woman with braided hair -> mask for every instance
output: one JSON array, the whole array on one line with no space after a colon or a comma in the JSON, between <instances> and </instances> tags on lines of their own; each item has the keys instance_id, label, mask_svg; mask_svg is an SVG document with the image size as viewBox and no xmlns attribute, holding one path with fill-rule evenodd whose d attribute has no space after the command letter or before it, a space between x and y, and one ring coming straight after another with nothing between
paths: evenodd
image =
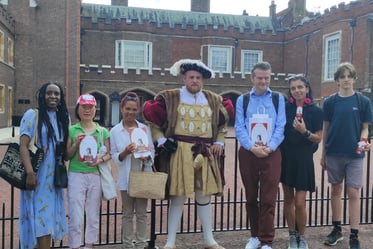
<instances>
[{"instance_id":1,"label":"woman with braided hair","mask_svg":"<svg viewBox=\"0 0 373 249\"><path fill-rule=\"evenodd\" d=\"M25 170L27 172L26 185L27 190L21 191L20 202L19 224L20 240L20 249L36 248L41 249L50 248L51 240L62 240L67 231L66 215L63 189L54 187L54 176L56 161L64 156L69 125L70 121L62 86L58 83L53 83L49 82L42 85L37 93L38 109L28 109L23 116L20 126L20 151ZM28 145L37 132L37 137L36 146L44 150L44 158L37 172L34 172L31 162L28 150ZM56 153L58 147L63 149L60 153Z\"/></svg>"}]
</instances>

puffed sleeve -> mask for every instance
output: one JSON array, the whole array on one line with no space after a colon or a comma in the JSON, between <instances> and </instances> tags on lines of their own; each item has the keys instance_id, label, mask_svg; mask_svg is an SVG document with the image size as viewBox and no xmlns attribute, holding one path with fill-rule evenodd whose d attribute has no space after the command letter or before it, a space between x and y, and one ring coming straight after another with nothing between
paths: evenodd
<instances>
[{"instance_id":1,"label":"puffed sleeve","mask_svg":"<svg viewBox=\"0 0 373 249\"><path fill-rule=\"evenodd\" d=\"M234 116L235 110L234 112L234 107L231 100L226 98L225 97L222 101L222 104L223 108L220 108L219 113L219 126L223 125L229 121L230 121L234 120Z\"/></svg>"},{"instance_id":2,"label":"puffed sleeve","mask_svg":"<svg viewBox=\"0 0 373 249\"><path fill-rule=\"evenodd\" d=\"M154 143L157 140L164 137L164 133L163 128L162 128L167 121L167 113L166 104L164 99L162 96L158 96L155 100L146 101L143 106L143 116L151 131Z\"/></svg>"},{"instance_id":3,"label":"puffed sleeve","mask_svg":"<svg viewBox=\"0 0 373 249\"><path fill-rule=\"evenodd\" d=\"M229 121L234 119L234 107L231 100L229 99L224 98L219 109L219 118L218 131L216 139L216 143L220 143L223 144L225 140L225 137L227 133L227 125Z\"/></svg>"},{"instance_id":4,"label":"puffed sleeve","mask_svg":"<svg viewBox=\"0 0 373 249\"><path fill-rule=\"evenodd\" d=\"M149 122L150 122L159 127L161 127L167 119L166 106L165 102L163 98L159 96L154 100L147 101L144 103L143 110L143 114L145 119Z\"/></svg>"}]
</instances>

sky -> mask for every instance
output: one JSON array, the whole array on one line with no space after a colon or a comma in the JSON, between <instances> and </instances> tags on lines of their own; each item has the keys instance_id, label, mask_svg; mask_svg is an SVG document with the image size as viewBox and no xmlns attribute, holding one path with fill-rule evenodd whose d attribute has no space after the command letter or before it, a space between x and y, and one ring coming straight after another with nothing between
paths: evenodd
<instances>
[{"instance_id":1,"label":"sky","mask_svg":"<svg viewBox=\"0 0 373 249\"><path fill-rule=\"evenodd\" d=\"M210 13L233 14L241 15L244 9L250 15L269 16L269 7L272 0L210 0ZM141 7L161 9L179 10L190 11L190 0L128 0L128 5L131 7ZM306 9L311 12L318 12L323 13L325 9L329 8L333 6L338 6L339 3L344 2L347 4L352 1L334 0L310 0L306 1ZM286 8L288 4L289 0L275 0L275 4L277 5L276 10L278 12ZM112 0L82 0L83 3L110 4ZM228 2L230 6L226 6Z\"/></svg>"}]
</instances>

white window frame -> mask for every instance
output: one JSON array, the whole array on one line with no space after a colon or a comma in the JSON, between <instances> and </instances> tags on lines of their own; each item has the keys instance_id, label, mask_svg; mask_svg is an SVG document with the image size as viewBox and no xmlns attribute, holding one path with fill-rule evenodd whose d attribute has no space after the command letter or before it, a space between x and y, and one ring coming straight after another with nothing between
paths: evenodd
<instances>
[{"instance_id":1,"label":"white window frame","mask_svg":"<svg viewBox=\"0 0 373 249\"><path fill-rule=\"evenodd\" d=\"M255 64L259 62L263 61L263 51L261 50L241 50L241 70L243 73L247 73L251 72L252 69ZM252 58L246 58L253 55L258 57L256 61L253 60L252 62L246 62L246 60L250 60ZM245 65L248 64L248 66Z\"/></svg>"},{"instance_id":2,"label":"white window frame","mask_svg":"<svg viewBox=\"0 0 373 249\"><path fill-rule=\"evenodd\" d=\"M5 61L5 35L3 31L1 29L0 31L0 61Z\"/></svg>"},{"instance_id":3,"label":"white window frame","mask_svg":"<svg viewBox=\"0 0 373 249\"><path fill-rule=\"evenodd\" d=\"M334 79L334 73L340 62L341 50L341 33L340 31L332 34L325 35L323 39L324 41L324 52L323 50L324 57L323 55L324 60L323 65L324 63L323 81L333 81Z\"/></svg>"},{"instance_id":4,"label":"white window frame","mask_svg":"<svg viewBox=\"0 0 373 249\"><path fill-rule=\"evenodd\" d=\"M227 73L231 73L232 71L232 47L230 46L208 46L208 65L212 70L216 72ZM222 60L218 57L225 57Z\"/></svg>"},{"instance_id":5,"label":"white window frame","mask_svg":"<svg viewBox=\"0 0 373 249\"><path fill-rule=\"evenodd\" d=\"M118 68L141 69L152 69L152 43L144 41L122 40L115 40L115 67ZM136 58L138 59L136 62Z\"/></svg>"},{"instance_id":6,"label":"white window frame","mask_svg":"<svg viewBox=\"0 0 373 249\"><path fill-rule=\"evenodd\" d=\"M39 0L29 0L29 6L32 7L36 7L40 4L39 3L38 4Z\"/></svg>"},{"instance_id":7,"label":"white window frame","mask_svg":"<svg viewBox=\"0 0 373 249\"><path fill-rule=\"evenodd\" d=\"M14 65L14 41L10 38L8 37L7 43L8 51L8 64L12 66Z\"/></svg>"},{"instance_id":8,"label":"white window frame","mask_svg":"<svg viewBox=\"0 0 373 249\"><path fill-rule=\"evenodd\" d=\"M4 84L0 84L0 113L4 113L5 111L5 86Z\"/></svg>"}]
</instances>

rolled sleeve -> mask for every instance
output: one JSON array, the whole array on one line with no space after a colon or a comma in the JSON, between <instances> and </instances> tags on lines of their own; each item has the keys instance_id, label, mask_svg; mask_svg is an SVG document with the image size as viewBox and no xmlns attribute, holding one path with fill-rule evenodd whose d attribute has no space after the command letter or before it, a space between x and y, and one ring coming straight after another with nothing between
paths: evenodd
<instances>
[{"instance_id":1,"label":"rolled sleeve","mask_svg":"<svg viewBox=\"0 0 373 249\"><path fill-rule=\"evenodd\" d=\"M278 112L276 114L275 112L276 118L274 123L274 127L271 139L270 140L268 146L273 152L277 149L284 139L284 128L286 123L285 102L284 98L280 93L279 100Z\"/></svg>"},{"instance_id":2,"label":"rolled sleeve","mask_svg":"<svg viewBox=\"0 0 373 249\"><path fill-rule=\"evenodd\" d=\"M235 128L236 139L239 141L240 145L246 149L246 150L250 150L251 148L254 144L250 138L249 134L248 125L248 118L244 116L243 99L243 95L242 95L237 98L236 104L235 123L234 129Z\"/></svg>"}]
</instances>

